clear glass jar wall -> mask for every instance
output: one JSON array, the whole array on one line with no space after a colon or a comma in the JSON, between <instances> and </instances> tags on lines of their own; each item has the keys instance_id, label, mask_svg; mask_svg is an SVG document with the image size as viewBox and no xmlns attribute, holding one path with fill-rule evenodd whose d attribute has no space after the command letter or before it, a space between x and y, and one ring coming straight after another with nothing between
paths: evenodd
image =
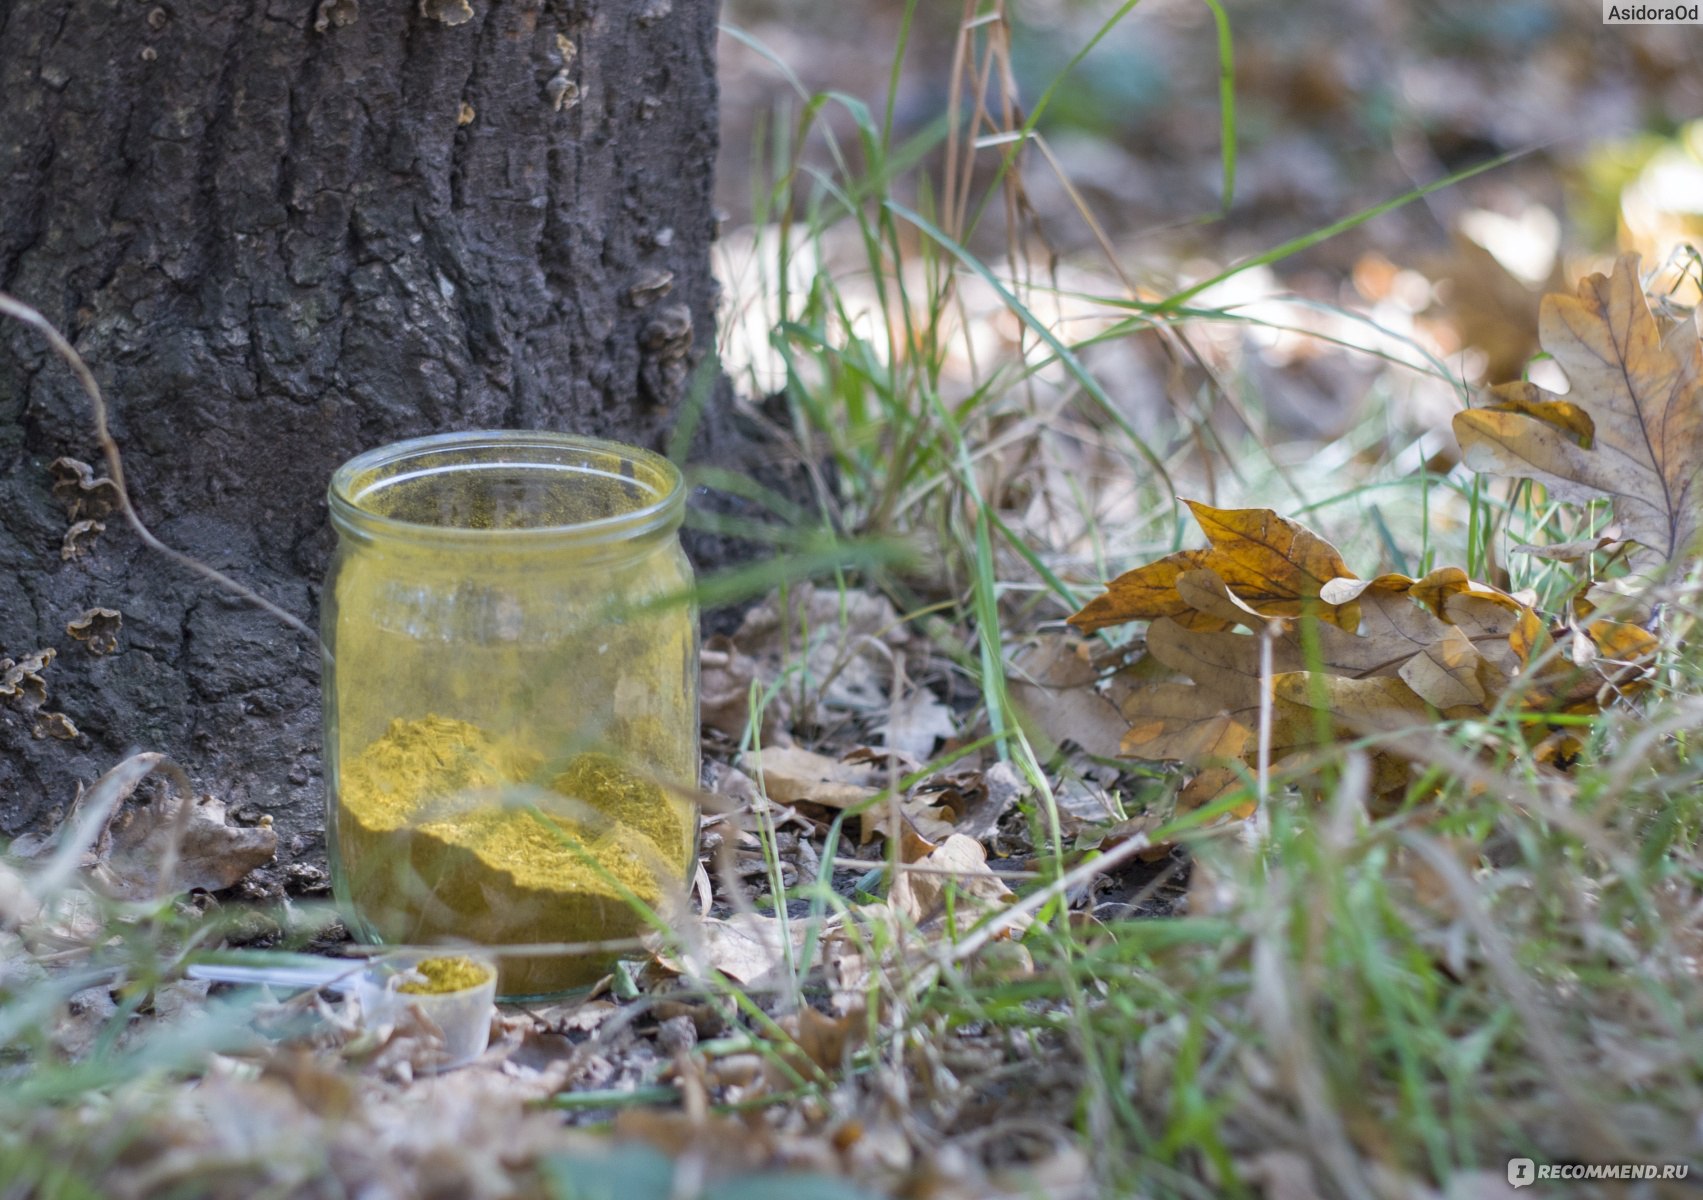
<instances>
[{"instance_id":1,"label":"clear glass jar wall","mask_svg":"<svg viewBox=\"0 0 1703 1200\"><path fill-rule=\"evenodd\" d=\"M678 544L684 489L677 469L649 452L593 439L542 433L449 434L400 443L352 459L333 476L329 506L340 541L322 601L324 632L333 660L324 676L328 837L335 892L356 936L379 943L576 944L635 936L679 900L696 844L697 814L688 797L698 775L697 615L688 598L692 572ZM557 994L591 983L608 967L608 953L502 955L498 991L511 998Z\"/></svg>"}]
</instances>

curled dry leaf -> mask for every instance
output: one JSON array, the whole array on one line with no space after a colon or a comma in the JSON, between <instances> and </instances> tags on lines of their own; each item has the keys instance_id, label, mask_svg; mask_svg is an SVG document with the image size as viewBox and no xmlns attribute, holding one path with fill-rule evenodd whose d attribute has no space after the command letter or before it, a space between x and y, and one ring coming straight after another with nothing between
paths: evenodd
<instances>
[{"instance_id":1,"label":"curled dry leaf","mask_svg":"<svg viewBox=\"0 0 1703 1200\"><path fill-rule=\"evenodd\" d=\"M736 740L743 738L750 720L752 687L759 680L761 666L756 659L742 651L731 637L718 635L705 640L700 657L700 715L703 725ZM790 740L779 706L771 703L765 711L762 731L764 744L788 744Z\"/></svg>"},{"instance_id":2,"label":"curled dry leaf","mask_svg":"<svg viewBox=\"0 0 1703 1200\"><path fill-rule=\"evenodd\" d=\"M146 900L159 895L164 888L217 891L234 885L252 870L274 859L278 837L270 822L253 828L228 825L224 804L211 796L193 797L175 788L147 805L129 804L117 810L96 845L96 859L89 873L98 888L122 900Z\"/></svg>"},{"instance_id":3,"label":"curled dry leaf","mask_svg":"<svg viewBox=\"0 0 1703 1200\"><path fill-rule=\"evenodd\" d=\"M1564 399L1525 381L1496 387L1491 405L1456 414L1453 424L1467 466L1488 474L1529 478L1543 484L1554 498L1582 503L1608 496L1624 537L1637 545L1627 561L1637 577L1685 572L1697 559L1703 522L1703 497L1697 486L1703 466L1703 356L1695 320L1684 320L1665 333L1652 311L1640 283L1636 254L1621 258L1610 275L1593 275L1582 282L1576 295L1551 294L1542 301L1539 322L1539 341L1567 375L1571 388Z\"/></svg>"},{"instance_id":4,"label":"curled dry leaf","mask_svg":"<svg viewBox=\"0 0 1703 1200\"><path fill-rule=\"evenodd\" d=\"M892 603L878 593L857 589L819 589L805 583L752 608L732 636L708 639L702 652L704 725L738 740L749 722L752 687L768 698L762 718L765 745L789 744L794 728L825 728L851 717L867 719L885 715L889 710L893 655L908 644L912 637Z\"/></svg>"},{"instance_id":5,"label":"curled dry leaf","mask_svg":"<svg viewBox=\"0 0 1703 1200\"><path fill-rule=\"evenodd\" d=\"M1195 504L1214 549L1169 556L1173 567L1187 557L1187 569L1137 568L1138 587L1120 589L1117 581L1072 621L1094 629L1121 619L1148 619L1146 654L1169 675L1128 682L1120 707L1127 726L1119 750L1132 757L1183 762L1199 773L1179 799L1187 807L1242 788L1258 757L1262 699L1269 709L1269 755L1274 764L1329 738L1345 738L1488 714L1518 685L1517 703L1531 711L1592 711L1612 695L1640 687L1656 643L1638 626L1596 620L1584 605L1573 624L1552 628L1525 602L1446 567L1417 580L1393 573L1364 581L1349 573L1333 547L1302 527L1267 513L1223 513ZM1402 799L1410 773L1400 757L1383 751L1373 756L1374 791L1386 804ZM1171 594L1160 598L1159 579L1170 579Z\"/></svg>"},{"instance_id":6,"label":"curled dry leaf","mask_svg":"<svg viewBox=\"0 0 1703 1200\"><path fill-rule=\"evenodd\" d=\"M1134 620L1170 617L1198 629L1222 629L1245 621L1241 615L1297 616L1309 608L1325 621L1352 630L1358 617L1351 606L1318 602L1320 588L1331 579L1353 578L1336 549L1306 528L1265 509L1222 510L1187 501L1211 544L1208 549L1179 552L1121 575L1107 585L1107 591L1072 617L1070 622L1085 633ZM1188 591L1205 585L1211 595L1227 599L1223 609L1213 605L1207 595L1191 596ZM1203 576L1188 577L1197 572L1210 570L1222 586Z\"/></svg>"},{"instance_id":7,"label":"curled dry leaf","mask_svg":"<svg viewBox=\"0 0 1703 1200\"><path fill-rule=\"evenodd\" d=\"M802 1073L808 1069L799 1057L823 1071L837 1072L844 1068L848 1052L862 1044L867 1027L866 1013L859 1008L838 1015L829 1015L807 1006L795 1013L779 1018L778 1025L793 1041L793 1047L783 1047L782 1054ZM777 1090L786 1084L785 1078L776 1078Z\"/></svg>"},{"instance_id":8,"label":"curled dry leaf","mask_svg":"<svg viewBox=\"0 0 1703 1200\"><path fill-rule=\"evenodd\" d=\"M766 986L781 978L802 952L806 931L804 922L788 922L784 931L778 918L754 913L737 913L728 919L708 918L699 923L682 950L658 950L655 961L667 971L704 979L713 969L748 987Z\"/></svg>"},{"instance_id":9,"label":"curled dry leaf","mask_svg":"<svg viewBox=\"0 0 1703 1200\"><path fill-rule=\"evenodd\" d=\"M906 853L892 885L890 899L893 908L925 933L944 928L950 916L952 934L966 931L984 917L1012 903L1016 898L1009 885L988 867L986 852L980 842L961 834L954 834L915 859ZM1013 926L1013 932L1020 933L1027 921Z\"/></svg>"},{"instance_id":10,"label":"curled dry leaf","mask_svg":"<svg viewBox=\"0 0 1703 1200\"><path fill-rule=\"evenodd\" d=\"M924 761L932 757L937 743L952 738L957 732L957 723L950 709L927 688L914 686L892 704L886 722L875 730L885 746Z\"/></svg>"}]
</instances>

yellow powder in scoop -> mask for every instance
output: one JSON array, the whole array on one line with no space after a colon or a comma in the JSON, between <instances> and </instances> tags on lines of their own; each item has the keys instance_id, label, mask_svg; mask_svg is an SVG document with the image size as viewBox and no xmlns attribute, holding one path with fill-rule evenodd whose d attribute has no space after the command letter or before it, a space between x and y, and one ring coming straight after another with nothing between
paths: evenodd
<instances>
[{"instance_id":1,"label":"yellow powder in scoop","mask_svg":"<svg viewBox=\"0 0 1703 1200\"><path fill-rule=\"evenodd\" d=\"M480 987L490 979L491 973L488 968L464 956L425 958L414 964L409 970L420 979L411 979L398 986L397 992L420 995L437 995L454 993Z\"/></svg>"},{"instance_id":2,"label":"yellow powder in scoop","mask_svg":"<svg viewBox=\"0 0 1703 1200\"><path fill-rule=\"evenodd\" d=\"M631 898L654 908L682 884L691 850L691 806L608 754L586 753L554 765L467 722L438 716L393 720L384 735L342 764L336 827L349 891L359 913L385 941L424 944L452 938L486 944L598 941L635 936L647 928ZM589 984L607 970L610 956L509 956L500 960L498 990L506 996L546 995Z\"/></svg>"}]
</instances>

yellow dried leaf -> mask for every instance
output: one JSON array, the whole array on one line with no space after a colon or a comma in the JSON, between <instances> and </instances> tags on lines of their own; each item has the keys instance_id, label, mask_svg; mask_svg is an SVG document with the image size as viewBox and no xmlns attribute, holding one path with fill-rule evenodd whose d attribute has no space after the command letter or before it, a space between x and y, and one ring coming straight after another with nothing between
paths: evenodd
<instances>
[{"instance_id":1,"label":"yellow dried leaf","mask_svg":"<svg viewBox=\"0 0 1703 1200\"><path fill-rule=\"evenodd\" d=\"M1593 622L1584 630L1596 649L1599 658L1614 665L1646 667L1658 648L1658 639L1649 630L1631 623L1604 620Z\"/></svg>"},{"instance_id":2,"label":"yellow dried leaf","mask_svg":"<svg viewBox=\"0 0 1703 1200\"><path fill-rule=\"evenodd\" d=\"M1085 633L1135 620L1149 620L1164 616L1182 618L1194 611L1178 594L1176 586L1180 576L1203 568L1212 554L1211 550L1193 550L1178 553L1124 573L1109 583L1105 594L1096 598L1070 618L1070 623ZM1206 627L1223 628L1223 622L1197 613Z\"/></svg>"},{"instance_id":3,"label":"yellow dried leaf","mask_svg":"<svg viewBox=\"0 0 1703 1200\"><path fill-rule=\"evenodd\" d=\"M1537 385L1523 380L1496 385L1491 390L1494 401L1484 407L1484 411L1521 413L1537 419L1565 434L1582 448L1591 449L1595 436L1595 425L1589 413L1570 401L1555 398Z\"/></svg>"},{"instance_id":4,"label":"yellow dried leaf","mask_svg":"<svg viewBox=\"0 0 1703 1200\"><path fill-rule=\"evenodd\" d=\"M1317 598L1321 587L1329 580L1353 576L1335 548L1304 527L1264 509L1220 510L1192 501L1188 504L1216 553L1229 559L1230 571L1218 570L1230 588L1245 602L1264 615L1300 615L1305 600ZM1321 619L1332 620L1332 615L1321 614Z\"/></svg>"},{"instance_id":5,"label":"yellow dried leaf","mask_svg":"<svg viewBox=\"0 0 1703 1200\"><path fill-rule=\"evenodd\" d=\"M1360 618L1354 604L1333 605L1319 600L1321 588L1330 580L1353 577L1335 548L1304 527L1265 509L1220 510L1189 500L1190 507L1212 546L1208 549L1181 552L1123 574L1107 585L1107 590L1071 618L1071 623L1086 632L1132 621L1168 617L1195 629L1224 629L1242 618L1220 608L1218 601L1233 597L1236 612L1244 609L1262 616L1296 616L1315 608L1321 619L1352 631ZM1224 589L1195 574L1204 570L1216 574ZM1178 585L1185 587L1205 586L1205 591L1186 597ZM1207 609L1196 608L1191 599L1207 603Z\"/></svg>"},{"instance_id":6,"label":"yellow dried leaf","mask_svg":"<svg viewBox=\"0 0 1703 1200\"><path fill-rule=\"evenodd\" d=\"M1137 619L1148 621L1145 661L1170 671L1168 678L1119 673L1118 709L1129 724L1120 749L1131 757L1183 762L1196 772L1181 801L1194 805L1238 787L1261 755L1277 765L1320 740L1489 715L1512 700L1529 712L1590 712L1646 686L1658 639L1645 625L1605 620L1580 601L1571 621L1550 625L1529 599L1473 580L1458 568L1441 568L1417 580L1395 573L1359 580L1328 542L1264 509L1221 510L1190 503L1211 546L1175 554L1121 576L1071 620L1086 631ZM1576 296L1549 296L1541 306L1541 341L1568 375L1572 389L1563 399L1526 382L1497 387L1487 406L1458 416L1455 425L1468 465L1487 472L1535 478L1564 500L1611 497L1619 526L1580 544L1536 549L1551 558L1587 555L1625 540L1639 548L1630 560L1635 572L1688 567L1703 547L1703 509L1693 489L1703 468L1703 355L1694 323L1664 335L1640 288L1635 258L1625 258L1610 276L1586 279ZM1380 806L1405 796L1412 770L1395 752L1373 750L1372 793ZM1528 738L1563 768L1578 751L1534 725Z\"/></svg>"},{"instance_id":7,"label":"yellow dried leaf","mask_svg":"<svg viewBox=\"0 0 1703 1200\"><path fill-rule=\"evenodd\" d=\"M1547 652L1552 637L1540 615L1505 592L1471 580L1461 570L1443 569L1417 580L1394 573L1363 581L1343 574L1321 583L1320 612L1359 613L1358 626L1348 630L1306 614L1274 622L1244 609L1242 597L1211 568L1177 572L1175 587L1190 611L1182 617L1161 616L1150 621L1145 640L1148 659L1171 672L1170 678L1129 679L1118 703L1128 727L1120 746L1125 756L1183 763L1196 773L1178 800L1189 808L1239 788L1258 760L1261 696L1269 696L1268 761L1276 764L1325 740L1489 714L1515 678L1536 662L1543 675L1528 681L1522 701L1561 708L1593 698L1605 681L1604 653L1587 643L1593 667L1588 679L1574 659ZM1409 766L1392 751L1372 752L1375 804L1384 808L1400 801L1412 776ZM1641 644L1629 634L1618 634L1615 648L1635 653ZM1190 623L1191 616L1210 618L1208 627Z\"/></svg>"},{"instance_id":8,"label":"yellow dried leaf","mask_svg":"<svg viewBox=\"0 0 1703 1200\"><path fill-rule=\"evenodd\" d=\"M1210 767L1195 775L1177 794L1176 809L1185 812L1202 807L1232 792L1246 789L1247 774L1230 767ZM1249 799L1228 809L1229 816L1241 819L1253 815L1257 808L1256 801Z\"/></svg>"},{"instance_id":9,"label":"yellow dried leaf","mask_svg":"<svg viewBox=\"0 0 1703 1200\"><path fill-rule=\"evenodd\" d=\"M1665 337L1641 289L1637 256L1623 256L1609 276L1594 275L1583 281L1576 296L1554 294L1544 298L1540 318L1540 342L1566 373L1571 387L1564 400L1530 385L1498 389L1494 406L1456 414L1453 426L1469 468L1490 474L1530 478L1544 485L1556 499L1584 502L1608 496L1626 537L1641 547L1629 560L1635 575L1686 569L1696 557L1703 516L1696 487L1703 464L1703 358L1695 322L1684 322Z\"/></svg>"},{"instance_id":10,"label":"yellow dried leaf","mask_svg":"<svg viewBox=\"0 0 1703 1200\"><path fill-rule=\"evenodd\" d=\"M1522 618L1511 642L1520 659L1523 676L1522 706L1530 712L1596 713L1609 699L1633 695L1647 688L1659 639L1639 625L1593 617L1589 604L1580 601L1577 625L1553 633L1534 617Z\"/></svg>"},{"instance_id":11,"label":"yellow dried leaf","mask_svg":"<svg viewBox=\"0 0 1703 1200\"><path fill-rule=\"evenodd\" d=\"M1176 582L1176 593L1190 608L1228 626L1239 625L1256 630L1263 627L1268 619L1235 595L1217 572L1205 568L1181 573Z\"/></svg>"}]
</instances>

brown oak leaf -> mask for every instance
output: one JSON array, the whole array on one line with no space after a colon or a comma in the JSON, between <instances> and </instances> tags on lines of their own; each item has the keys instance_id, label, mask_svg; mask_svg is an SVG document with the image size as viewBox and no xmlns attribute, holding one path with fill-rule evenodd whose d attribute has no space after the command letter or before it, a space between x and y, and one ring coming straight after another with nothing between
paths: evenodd
<instances>
[{"instance_id":1,"label":"brown oak leaf","mask_svg":"<svg viewBox=\"0 0 1703 1200\"><path fill-rule=\"evenodd\" d=\"M1491 405L1457 414L1452 423L1467 466L1488 474L1532 479L1545 486L1553 498L1582 503L1608 496L1623 537L1636 545L1628 560L1638 591L1644 578L1687 570L1698 558L1703 505L1697 486L1703 465L1703 357L1695 320L1684 320L1666 332L1652 312L1640 282L1637 255L1620 258L1611 275L1593 275L1582 282L1576 295L1551 294L1542 301L1539 324L1540 342L1567 375L1571 388L1563 399L1524 381L1494 388Z\"/></svg>"},{"instance_id":2,"label":"brown oak leaf","mask_svg":"<svg viewBox=\"0 0 1703 1200\"><path fill-rule=\"evenodd\" d=\"M1179 552L1119 576L1107 585L1107 591L1069 619L1085 633L1134 620L1170 617L1202 629L1226 629L1238 619L1228 610L1195 604L1185 590L1209 582L1195 575L1202 570L1214 573L1237 602L1228 608L1259 616L1297 616L1311 606L1322 619L1346 629L1355 628L1359 615L1352 603L1337 605L1319 602L1320 589L1331 579L1354 578L1335 548L1304 527L1265 509L1220 510L1194 501L1187 502L1211 544L1208 549Z\"/></svg>"},{"instance_id":3,"label":"brown oak leaf","mask_svg":"<svg viewBox=\"0 0 1703 1200\"><path fill-rule=\"evenodd\" d=\"M1196 805L1241 788L1258 760L1262 714L1267 723L1265 750L1274 764L1326 741L1372 735L1453 719L1487 716L1508 703L1532 711L1595 711L1612 693L1638 687L1654 648L1654 637L1636 625L1600 620L1581 602L1572 621L1552 625L1521 599L1445 567L1416 580L1396 573L1363 580L1348 572L1333 547L1295 523L1242 510L1232 518L1237 529L1282 529L1286 551L1260 557L1221 532L1212 551L1194 552L1187 569L1165 570L1171 591L1159 596L1161 572L1137 568L1141 613L1147 614L1146 659L1160 670L1126 678L1118 709L1127 726L1119 750L1128 757L1185 763L1196 774L1178 802ZM1411 773L1400 756L1373 743L1373 780L1380 806L1401 801ZM1090 626L1128 609L1131 592L1116 582L1085 611Z\"/></svg>"}]
</instances>

